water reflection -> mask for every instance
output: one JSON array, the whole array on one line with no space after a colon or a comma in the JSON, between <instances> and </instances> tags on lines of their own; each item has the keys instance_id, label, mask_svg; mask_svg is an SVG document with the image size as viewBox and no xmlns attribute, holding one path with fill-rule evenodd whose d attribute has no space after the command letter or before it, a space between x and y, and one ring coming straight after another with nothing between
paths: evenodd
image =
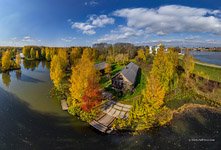
<instances>
[{"instance_id":1,"label":"water reflection","mask_svg":"<svg viewBox=\"0 0 221 150\"><path fill-rule=\"evenodd\" d=\"M50 62L45 61L45 65L48 70L50 69Z\"/></svg>"},{"instance_id":2,"label":"water reflection","mask_svg":"<svg viewBox=\"0 0 221 150\"><path fill-rule=\"evenodd\" d=\"M23 65L25 69L31 69L31 71L33 71L39 66L40 62L41 61L33 61L23 60Z\"/></svg>"},{"instance_id":3,"label":"water reflection","mask_svg":"<svg viewBox=\"0 0 221 150\"><path fill-rule=\"evenodd\" d=\"M4 85L8 88L11 82L11 77L9 72L6 72L2 73L2 81Z\"/></svg>"},{"instance_id":4,"label":"water reflection","mask_svg":"<svg viewBox=\"0 0 221 150\"><path fill-rule=\"evenodd\" d=\"M48 69L50 68L50 62L44 61L39 62L41 61L33 61L23 60L23 65L25 69L31 69L31 71L33 71L37 68L38 68L40 63L41 63L41 67L44 69L46 65L47 70Z\"/></svg>"},{"instance_id":5,"label":"water reflection","mask_svg":"<svg viewBox=\"0 0 221 150\"><path fill-rule=\"evenodd\" d=\"M17 80L21 80L22 71L20 70L16 70L16 76Z\"/></svg>"}]
</instances>

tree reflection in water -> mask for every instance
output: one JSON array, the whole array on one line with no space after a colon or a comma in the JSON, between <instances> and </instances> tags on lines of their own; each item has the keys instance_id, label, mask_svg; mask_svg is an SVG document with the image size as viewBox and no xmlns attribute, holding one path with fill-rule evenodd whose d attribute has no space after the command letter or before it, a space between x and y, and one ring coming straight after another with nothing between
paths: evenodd
<instances>
[{"instance_id":1,"label":"tree reflection in water","mask_svg":"<svg viewBox=\"0 0 221 150\"><path fill-rule=\"evenodd\" d=\"M6 72L2 73L2 79L3 83L6 87L10 87L9 86L11 82L11 77L9 72Z\"/></svg>"},{"instance_id":2,"label":"tree reflection in water","mask_svg":"<svg viewBox=\"0 0 221 150\"><path fill-rule=\"evenodd\" d=\"M16 76L17 80L20 80L21 78L22 71L20 70L16 70Z\"/></svg>"}]
</instances>

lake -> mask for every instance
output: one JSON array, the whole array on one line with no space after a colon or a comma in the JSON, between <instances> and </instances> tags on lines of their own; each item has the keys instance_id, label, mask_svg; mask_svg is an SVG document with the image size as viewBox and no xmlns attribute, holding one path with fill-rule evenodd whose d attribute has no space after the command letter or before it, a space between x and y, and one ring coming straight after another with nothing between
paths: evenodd
<instances>
[{"instance_id":1,"label":"lake","mask_svg":"<svg viewBox=\"0 0 221 150\"><path fill-rule=\"evenodd\" d=\"M191 53L194 57L200 61L212 64L219 65L221 66L221 52L210 52L196 51L192 51Z\"/></svg>"},{"instance_id":2,"label":"lake","mask_svg":"<svg viewBox=\"0 0 221 150\"><path fill-rule=\"evenodd\" d=\"M61 107L59 102L51 98L49 93L53 85L50 79L49 72L49 66L48 62L29 61L24 61L22 65L21 71L12 71L8 73L0 74L0 150L28 150L33 149L40 150L45 149L49 150L62 149L106 149L117 149L121 150L126 149L160 149L164 150L169 149L217 149L221 147L221 113L208 110L200 110L188 111L184 114L175 117L169 125L152 131L133 136L128 133L120 133L108 135L102 134L91 127L86 123L81 121L76 117L71 116L66 112L61 110ZM192 141L195 139L211 139L214 141L206 141L202 142Z\"/></svg>"}]
</instances>

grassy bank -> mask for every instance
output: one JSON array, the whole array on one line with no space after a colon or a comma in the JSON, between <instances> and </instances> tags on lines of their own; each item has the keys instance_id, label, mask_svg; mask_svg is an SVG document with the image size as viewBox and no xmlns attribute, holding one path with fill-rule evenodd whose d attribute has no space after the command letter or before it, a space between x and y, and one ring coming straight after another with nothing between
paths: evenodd
<instances>
[{"instance_id":1,"label":"grassy bank","mask_svg":"<svg viewBox=\"0 0 221 150\"><path fill-rule=\"evenodd\" d=\"M198 61L199 60L195 60L195 67L193 73L197 75L206 79L213 80L211 81L216 81L221 83L221 67L220 67L216 65L206 63ZM179 58L179 62L182 67L182 65L183 55L180 55Z\"/></svg>"},{"instance_id":2,"label":"grassy bank","mask_svg":"<svg viewBox=\"0 0 221 150\"><path fill-rule=\"evenodd\" d=\"M216 81L221 83L221 68L218 68L206 65L207 64L199 63L195 63L195 65L194 74L195 74L204 78L211 80Z\"/></svg>"}]
</instances>

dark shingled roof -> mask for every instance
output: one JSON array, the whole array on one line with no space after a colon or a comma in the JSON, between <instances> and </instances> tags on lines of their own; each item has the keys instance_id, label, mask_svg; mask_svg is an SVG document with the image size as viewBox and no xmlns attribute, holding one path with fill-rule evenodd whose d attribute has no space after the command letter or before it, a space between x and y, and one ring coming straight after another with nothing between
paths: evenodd
<instances>
[{"instance_id":1,"label":"dark shingled roof","mask_svg":"<svg viewBox=\"0 0 221 150\"><path fill-rule=\"evenodd\" d=\"M131 84L135 84L137 75L138 74L139 66L138 66L132 62L130 62L121 72L121 73L127 80L131 82Z\"/></svg>"},{"instance_id":2,"label":"dark shingled roof","mask_svg":"<svg viewBox=\"0 0 221 150\"><path fill-rule=\"evenodd\" d=\"M104 70L107 66L108 64L105 62L100 62L102 63L95 64L95 68L98 70Z\"/></svg>"}]
</instances>

